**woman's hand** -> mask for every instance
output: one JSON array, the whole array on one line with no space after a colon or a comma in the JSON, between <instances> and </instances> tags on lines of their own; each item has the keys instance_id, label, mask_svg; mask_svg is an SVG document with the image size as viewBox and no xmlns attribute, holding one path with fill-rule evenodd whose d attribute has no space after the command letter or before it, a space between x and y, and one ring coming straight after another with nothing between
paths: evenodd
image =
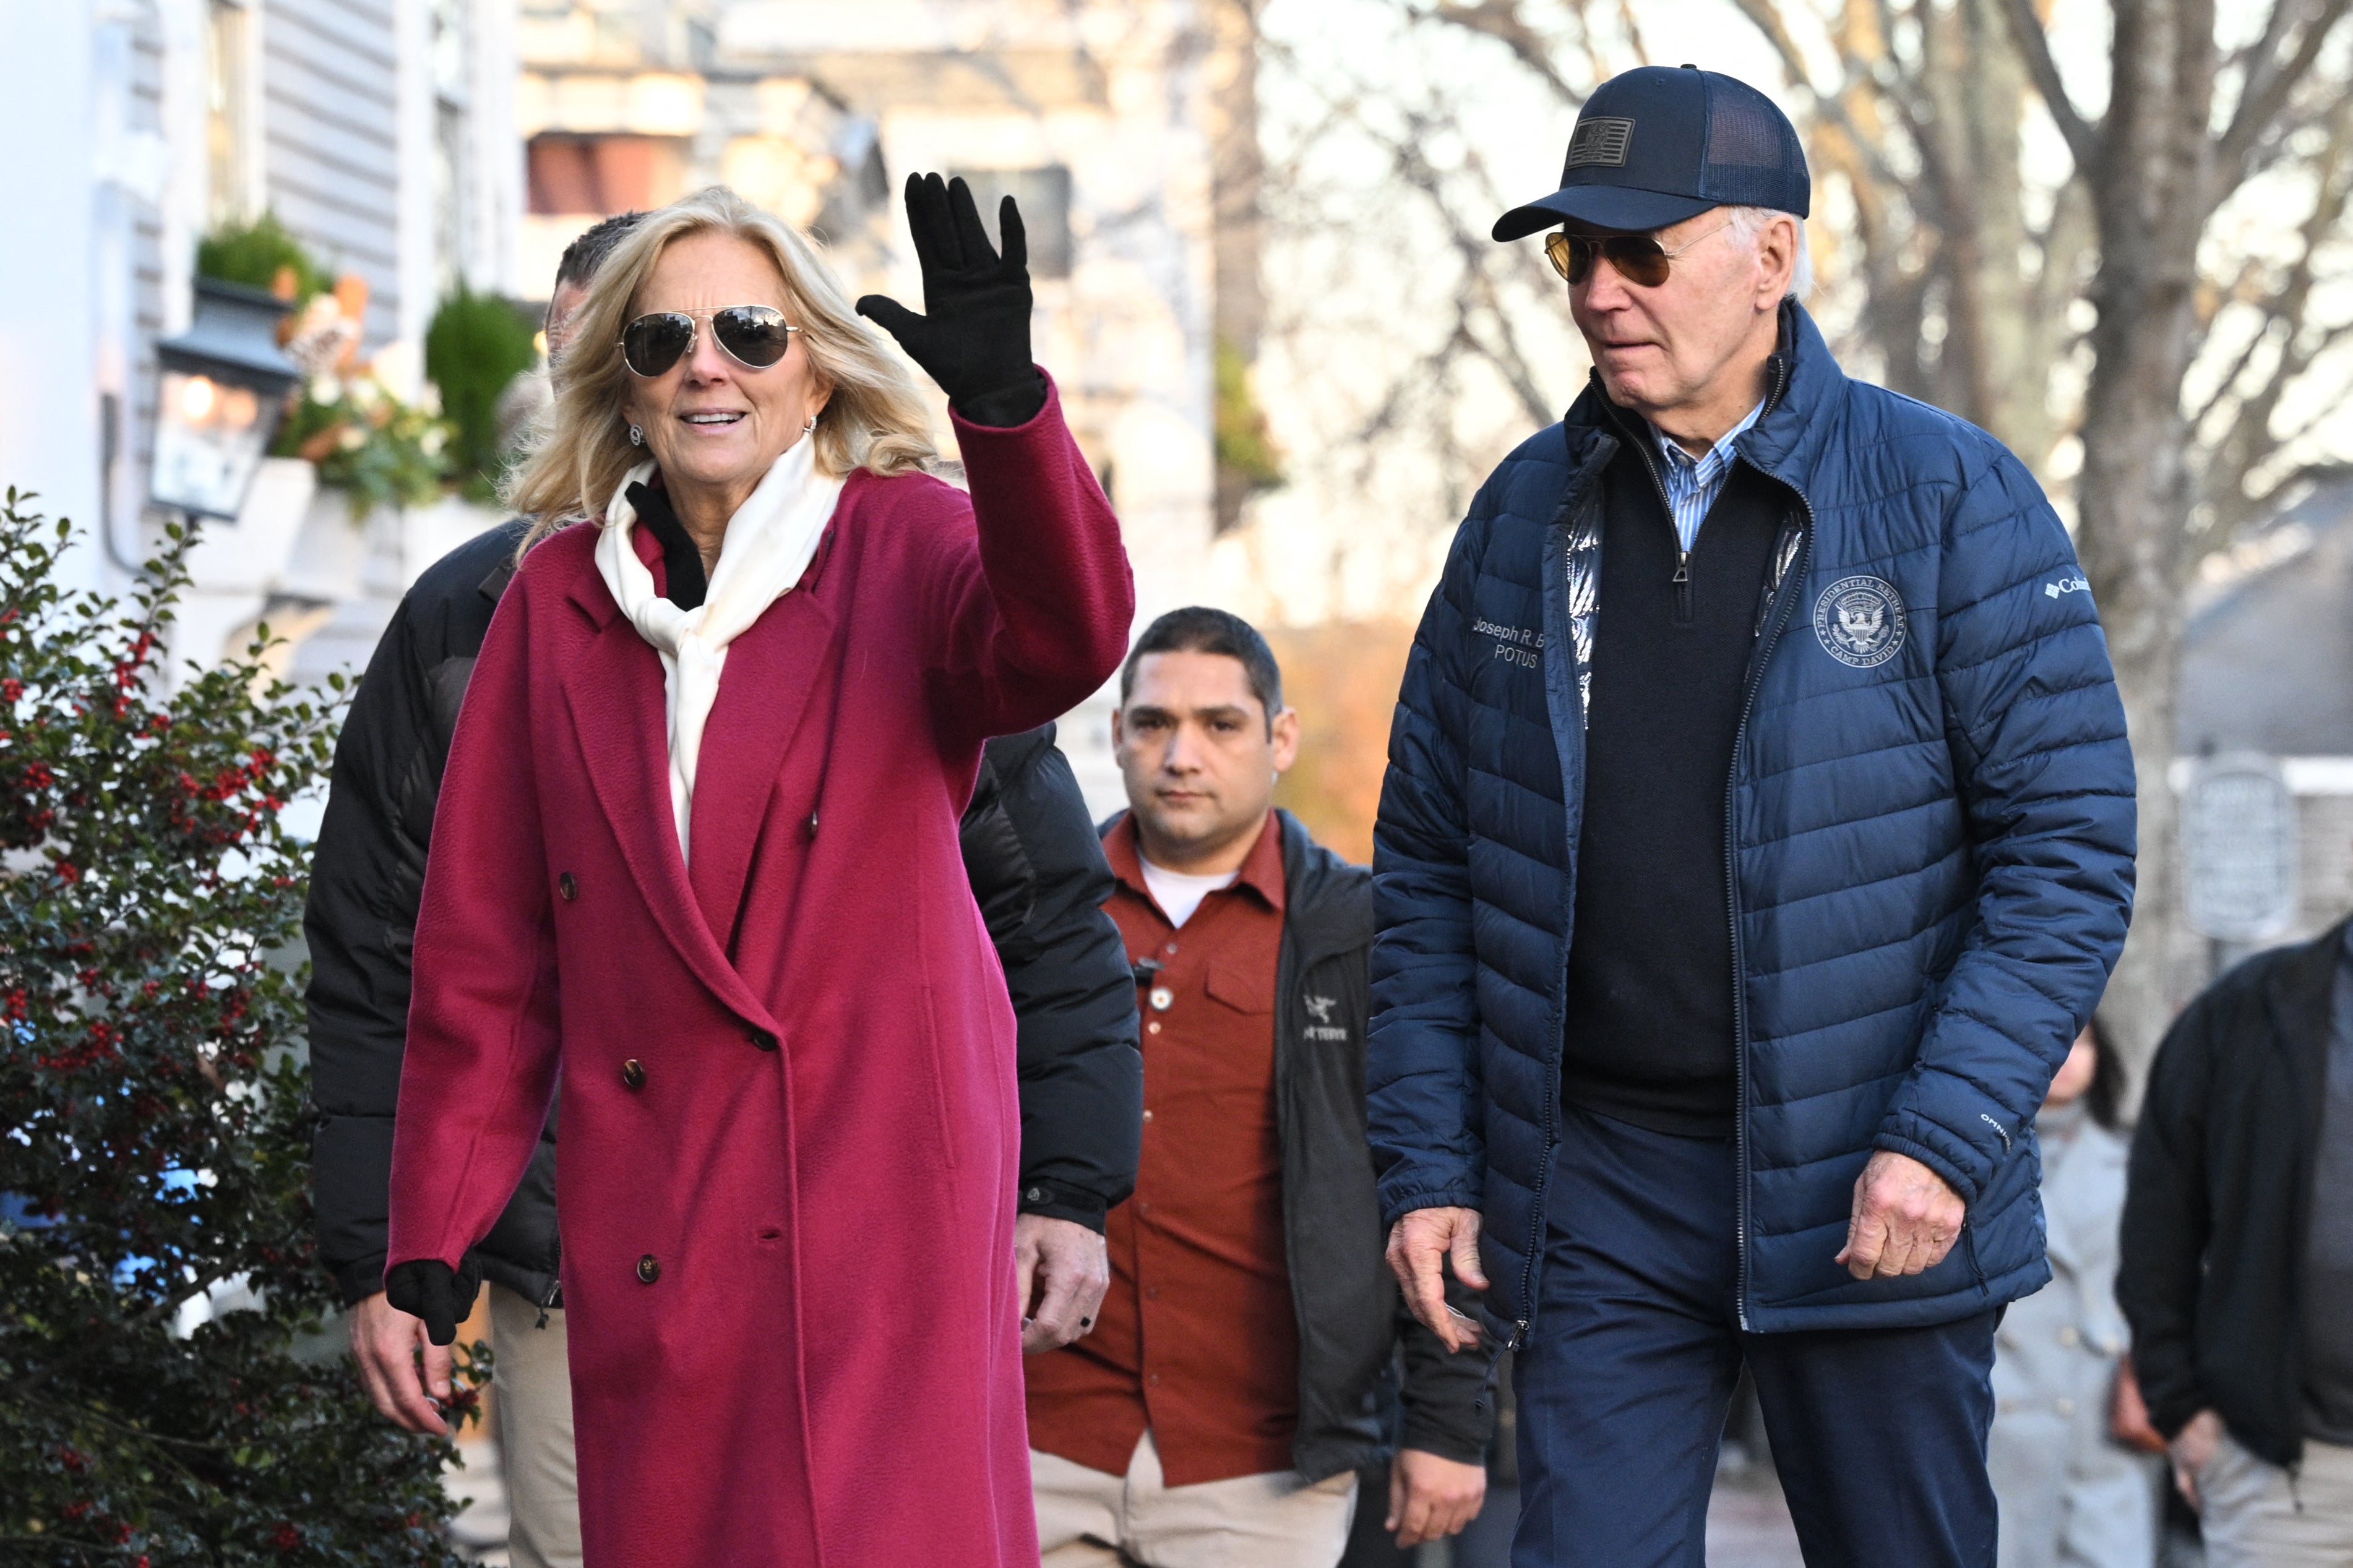
<instances>
[{"instance_id":1,"label":"woman's hand","mask_svg":"<svg viewBox=\"0 0 2353 1568\"><path fill-rule=\"evenodd\" d=\"M866 295L857 302L856 310L890 331L906 352L944 391L955 411L975 423L1008 426L1027 423L1044 404L1045 385L1030 357L1029 324L1032 304L1026 258L1026 235L1015 201L1008 195L999 208L1003 255L991 247L965 180L944 182L938 174L909 175L904 201L923 284L926 314L917 315L886 295Z\"/></svg>"},{"instance_id":2,"label":"woman's hand","mask_svg":"<svg viewBox=\"0 0 2353 1568\"><path fill-rule=\"evenodd\" d=\"M381 1414L408 1430L427 1435L447 1435L449 1427L438 1411L451 1401L453 1355L448 1346L431 1343L422 1321L390 1305L383 1291L368 1295L350 1310L348 1322L351 1347L366 1392Z\"/></svg>"}]
</instances>

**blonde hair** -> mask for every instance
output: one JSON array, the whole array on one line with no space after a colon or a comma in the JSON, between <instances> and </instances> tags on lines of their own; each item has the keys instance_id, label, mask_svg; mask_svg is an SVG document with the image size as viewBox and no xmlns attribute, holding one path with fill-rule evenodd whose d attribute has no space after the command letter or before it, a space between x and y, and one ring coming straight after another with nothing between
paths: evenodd
<instances>
[{"instance_id":1,"label":"blonde hair","mask_svg":"<svg viewBox=\"0 0 2353 1568\"><path fill-rule=\"evenodd\" d=\"M911 375L873 325L855 314L838 278L809 240L724 186L711 186L649 214L628 233L591 279L558 368L557 389L501 490L508 507L533 519L522 550L565 523L601 515L624 475L646 455L628 442L626 395L630 377L618 343L638 292L667 246L684 236L710 231L733 235L766 253L782 280L789 316L814 375L833 389L812 435L818 470L836 477L861 468L884 477L914 470L934 456L927 413Z\"/></svg>"}]
</instances>

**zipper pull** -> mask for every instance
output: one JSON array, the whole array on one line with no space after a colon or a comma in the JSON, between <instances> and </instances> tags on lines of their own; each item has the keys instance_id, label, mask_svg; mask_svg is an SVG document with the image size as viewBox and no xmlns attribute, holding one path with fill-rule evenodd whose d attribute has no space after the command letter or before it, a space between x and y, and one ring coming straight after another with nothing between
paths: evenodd
<instances>
[{"instance_id":1,"label":"zipper pull","mask_svg":"<svg viewBox=\"0 0 2353 1568\"><path fill-rule=\"evenodd\" d=\"M1515 1352L1525 1343L1529 1327L1529 1320L1522 1319L1514 1321L1513 1334L1504 1348L1507 1351Z\"/></svg>"},{"instance_id":2,"label":"zipper pull","mask_svg":"<svg viewBox=\"0 0 2353 1568\"><path fill-rule=\"evenodd\" d=\"M1686 585L1690 583L1689 563L1689 551L1679 551L1677 568L1671 581L1677 585Z\"/></svg>"}]
</instances>

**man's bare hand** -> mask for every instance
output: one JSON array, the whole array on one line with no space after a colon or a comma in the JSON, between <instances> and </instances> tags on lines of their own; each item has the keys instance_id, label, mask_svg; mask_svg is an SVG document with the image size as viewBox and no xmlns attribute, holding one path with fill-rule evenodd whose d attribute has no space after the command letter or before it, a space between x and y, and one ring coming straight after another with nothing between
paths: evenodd
<instances>
[{"instance_id":1,"label":"man's bare hand","mask_svg":"<svg viewBox=\"0 0 2353 1568\"><path fill-rule=\"evenodd\" d=\"M1073 1342L1091 1330L1111 1279L1104 1237L1074 1221L1036 1215L1018 1215L1015 1229L1018 1300L1023 1302L1022 1349L1026 1354L1052 1350Z\"/></svg>"},{"instance_id":2,"label":"man's bare hand","mask_svg":"<svg viewBox=\"0 0 2353 1568\"><path fill-rule=\"evenodd\" d=\"M1967 1209L1960 1197L1929 1167L1901 1153L1882 1150L1873 1153L1856 1182L1847 1243L1834 1259L1858 1279L1916 1275L1942 1261L1957 1240Z\"/></svg>"},{"instance_id":3,"label":"man's bare hand","mask_svg":"<svg viewBox=\"0 0 2353 1568\"><path fill-rule=\"evenodd\" d=\"M406 1429L422 1434L447 1435L448 1428L436 1405L446 1406L452 1396L452 1347L430 1344L422 1321L390 1306L382 1291L366 1297L351 1309L348 1317L351 1347L367 1393L381 1414Z\"/></svg>"},{"instance_id":4,"label":"man's bare hand","mask_svg":"<svg viewBox=\"0 0 2353 1568\"><path fill-rule=\"evenodd\" d=\"M2194 1510L2203 1510L2198 1486L2198 1473L2212 1459L2221 1442L2226 1429L2218 1413L2210 1407L2197 1413L2168 1445L2174 1481L2182 1497Z\"/></svg>"},{"instance_id":5,"label":"man's bare hand","mask_svg":"<svg viewBox=\"0 0 2353 1568\"><path fill-rule=\"evenodd\" d=\"M1481 1337L1476 1322L1450 1310L1445 1300L1443 1263L1451 1258L1457 1279L1472 1289L1483 1291L1490 1287L1479 1261L1480 1213L1475 1209L1459 1206L1425 1208L1408 1213L1393 1226L1387 1251L1388 1262L1399 1281L1409 1310L1452 1352L1477 1347Z\"/></svg>"},{"instance_id":6,"label":"man's bare hand","mask_svg":"<svg viewBox=\"0 0 2353 1568\"><path fill-rule=\"evenodd\" d=\"M1388 1508L1383 1529L1394 1532L1400 1551L1460 1532L1482 1510L1488 1479L1484 1466L1451 1460L1426 1451L1400 1447L1391 1466Z\"/></svg>"}]
</instances>

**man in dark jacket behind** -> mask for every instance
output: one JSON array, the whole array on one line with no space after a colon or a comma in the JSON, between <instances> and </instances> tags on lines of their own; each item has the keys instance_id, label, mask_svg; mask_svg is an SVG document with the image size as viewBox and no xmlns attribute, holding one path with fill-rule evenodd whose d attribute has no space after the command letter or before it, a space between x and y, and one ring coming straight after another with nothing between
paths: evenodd
<instances>
[{"instance_id":1,"label":"man in dark jacket behind","mask_svg":"<svg viewBox=\"0 0 2353 1568\"><path fill-rule=\"evenodd\" d=\"M2120 951L2132 889L2135 777L2103 637L2067 534L2024 467L1980 430L1843 374L1799 304L1810 183L1795 130L1767 98L1727 76L1649 67L1607 81L1583 105L1557 191L1499 220L1499 241L1544 230L1596 374L1567 416L1509 456L1474 498L1409 656L1377 832L1371 1120L1393 1257L1423 1320L1457 1342L1440 1294L1444 1265L1487 1294L1514 1355L1523 1503L1515 1564L1697 1563L1725 1408L1744 1361L1752 1373L1808 1563L1992 1568L1995 1506L1985 1465L1998 1309L2045 1282L2032 1118Z\"/></svg>"},{"instance_id":2,"label":"man in dark jacket behind","mask_svg":"<svg viewBox=\"0 0 2353 1568\"><path fill-rule=\"evenodd\" d=\"M457 548L419 576L379 642L340 736L305 919L314 973L308 998L315 1103L314 1196L320 1255L349 1306L352 1349L377 1408L412 1431L443 1431L435 1403L449 1396L450 1350L427 1343L420 1321L387 1306L383 1291L392 1131L405 1044L413 937L439 782L466 684L498 600L511 579L524 522L515 519ZM1000 957L1017 1018L1022 1135L1018 1247L1027 1351L1065 1344L1089 1328L1109 1278L1102 1236L1106 1212L1127 1197L1136 1171L1142 1079L1132 981L1117 930L1102 908L1113 882L1076 782L1049 727L988 742L960 836L972 890ZM490 1287L512 1559L521 1568L578 1563L580 1554L554 1194L555 1119L553 1109L537 1153L506 1211L472 1256ZM551 349L561 351L566 320L595 270L639 215L624 215L594 227L565 253L549 313Z\"/></svg>"},{"instance_id":3,"label":"man in dark jacket behind","mask_svg":"<svg viewBox=\"0 0 2353 1568\"><path fill-rule=\"evenodd\" d=\"M2200 1513L2209 1568L2295 1568L2353 1563L2353 920L2313 942L2257 955L2219 980L2178 1018L2157 1054L2131 1152L2116 1294L2133 1331L2132 1363L2153 1425L2168 1438L2179 1486Z\"/></svg>"},{"instance_id":4,"label":"man in dark jacket behind","mask_svg":"<svg viewBox=\"0 0 2353 1568\"><path fill-rule=\"evenodd\" d=\"M1262 637L1228 612L1195 607L1164 615L1142 634L1124 668L1114 738L1132 810L1108 824L1103 843L1119 884L1111 900L1144 1002L1145 1142L1135 1196L1109 1226L1113 1285L1090 1338L1028 1363L1028 1404L1040 1538L1047 1567L1332 1568L1346 1548L1360 1470L1386 1482L1386 1524L1406 1546L1457 1532L1484 1498L1484 1355L1451 1356L1405 1311L1381 1261L1382 1233L1364 1122L1363 1056L1371 910L1369 875L1321 847L1270 801L1274 779L1296 752L1297 716L1283 705L1277 666ZM1400 1401L1403 1415L1393 1458L1388 1420Z\"/></svg>"}]
</instances>

